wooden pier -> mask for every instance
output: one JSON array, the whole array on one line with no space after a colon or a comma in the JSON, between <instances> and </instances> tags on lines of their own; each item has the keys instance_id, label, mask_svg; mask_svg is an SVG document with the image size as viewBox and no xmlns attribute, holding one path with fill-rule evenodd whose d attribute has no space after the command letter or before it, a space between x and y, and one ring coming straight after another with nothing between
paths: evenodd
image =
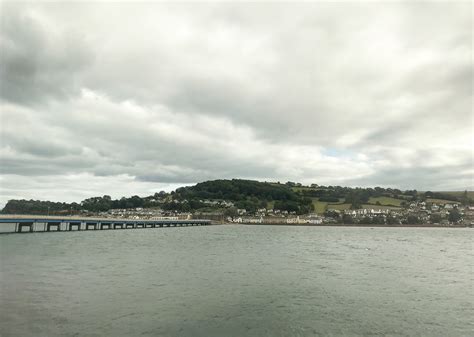
<instances>
[{"instance_id":1,"label":"wooden pier","mask_svg":"<svg viewBox=\"0 0 474 337\"><path fill-rule=\"evenodd\" d=\"M0 217L0 224L9 224L13 227L11 231L0 231L0 234L17 233L57 232L82 231L110 230L145 229L171 227L178 227L199 226L212 225L211 220L196 219L188 220L152 220L114 219L70 218L34 217L20 216L22 217Z\"/></svg>"}]
</instances>

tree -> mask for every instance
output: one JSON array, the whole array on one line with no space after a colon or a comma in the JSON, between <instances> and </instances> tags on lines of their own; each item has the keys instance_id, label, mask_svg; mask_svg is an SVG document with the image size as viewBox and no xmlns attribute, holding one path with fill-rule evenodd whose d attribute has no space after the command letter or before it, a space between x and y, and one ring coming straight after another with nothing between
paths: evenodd
<instances>
[{"instance_id":1,"label":"tree","mask_svg":"<svg viewBox=\"0 0 474 337\"><path fill-rule=\"evenodd\" d=\"M379 216L374 216L371 221L372 224L385 224L385 218L383 216L377 215Z\"/></svg>"},{"instance_id":2,"label":"tree","mask_svg":"<svg viewBox=\"0 0 474 337\"><path fill-rule=\"evenodd\" d=\"M348 214L344 214L342 219L344 224L353 224L354 222L353 217Z\"/></svg>"},{"instance_id":3,"label":"tree","mask_svg":"<svg viewBox=\"0 0 474 337\"><path fill-rule=\"evenodd\" d=\"M372 219L368 216L364 216L359 222L361 224L370 224L372 223Z\"/></svg>"},{"instance_id":4,"label":"tree","mask_svg":"<svg viewBox=\"0 0 474 337\"><path fill-rule=\"evenodd\" d=\"M441 219L441 215L437 213L434 213L430 215L430 221L432 224L439 223L440 223Z\"/></svg>"},{"instance_id":5,"label":"tree","mask_svg":"<svg viewBox=\"0 0 474 337\"><path fill-rule=\"evenodd\" d=\"M418 216L413 215L409 215L407 218L407 224L419 224L421 222Z\"/></svg>"},{"instance_id":6,"label":"tree","mask_svg":"<svg viewBox=\"0 0 474 337\"><path fill-rule=\"evenodd\" d=\"M352 201L351 204L350 209L354 210L355 209L360 209L362 208L362 204L361 206L360 202L356 201Z\"/></svg>"},{"instance_id":7,"label":"tree","mask_svg":"<svg viewBox=\"0 0 474 337\"><path fill-rule=\"evenodd\" d=\"M448 216L448 220L453 223L456 223L460 221L462 217L460 213L457 209L454 209L450 211Z\"/></svg>"},{"instance_id":8,"label":"tree","mask_svg":"<svg viewBox=\"0 0 474 337\"><path fill-rule=\"evenodd\" d=\"M360 209L362 205L363 204L368 202L370 195L370 191L366 189L363 189L357 188L350 191L345 198L345 202L351 204L351 209Z\"/></svg>"},{"instance_id":9,"label":"tree","mask_svg":"<svg viewBox=\"0 0 474 337\"><path fill-rule=\"evenodd\" d=\"M394 225L398 224L400 223L398 218L394 216L388 216L386 220L387 222L387 224Z\"/></svg>"},{"instance_id":10,"label":"tree","mask_svg":"<svg viewBox=\"0 0 474 337\"><path fill-rule=\"evenodd\" d=\"M462 198L461 196L461 201L463 205L469 205L469 199L467 190L466 189L463 193Z\"/></svg>"},{"instance_id":11,"label":"tree","mask_svg":"<svg viewBox=\"0 0 474 337\"><path fill-rule=\"evenodd\" d=\"M332 211L326 210L324 214L325 217L332 218L336 220L339 220L340 216L340 215L337 211L333 210Z\"/></svg>"},{"instance_id":12,"label":"tree","mask_svg":"<svg viewBox=\"0 0 474 337\"><path fill-rule=\"evenodd\" d=\"M235 216L236 217L238 215L237 208L235 207L231 207L224 210L224 216L227 217L231 217L233 221Z\"/></svg>"}]
</instances>

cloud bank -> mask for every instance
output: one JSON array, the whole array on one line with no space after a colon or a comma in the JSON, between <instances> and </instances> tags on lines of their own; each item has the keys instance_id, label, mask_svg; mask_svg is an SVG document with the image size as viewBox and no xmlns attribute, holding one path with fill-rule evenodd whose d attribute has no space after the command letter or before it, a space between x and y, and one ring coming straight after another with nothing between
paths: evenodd
<instances>
[{"instance_id":1,"label":"cloud bank","mask_svg":"<svg viewBox=\"0 0 474 337\"><path fill-rule=\"evenodd\" d=\"M278 181L295 181L328 185L377 186L439 190L473 189L472 40L472 3L339 3L261 4L67 3L29 3L15 4L2 2L0 13L0 102L1 132L0 205L12 198L30 198L75 201L95 195L110 194L115 197L136 194L144 195L208 179L233 177Z\"/></svg>"}]
</instances>

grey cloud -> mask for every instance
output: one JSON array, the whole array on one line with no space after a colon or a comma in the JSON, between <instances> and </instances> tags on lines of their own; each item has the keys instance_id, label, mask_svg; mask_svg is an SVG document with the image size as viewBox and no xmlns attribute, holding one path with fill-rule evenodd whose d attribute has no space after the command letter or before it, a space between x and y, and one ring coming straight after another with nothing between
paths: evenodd
<instances>
[{"instance_id":1,"label":"grey cloud","mask_svg":"<svg viewBox=\"0 0 474 337\"><path fill-rule=\"evenodd\" d=\"M433 4L413 5L405 3L359 4L332 3L270 4L81 4L1 4L0 74L2 175L52 179L72 176L87 180L99 179L110 184L109 178L118 177L143 191L145 182L155 187L162 183L186 184L208 179L237 177L328 184L391 184L395 187L440 189L471 186L472 150L468 144L472 133L472 17L466 14L472 4Z\"/></svg>"},{"instance_id":2,"label":"grey cloud","mask_svg":"<svg viewBox=\"0 0 474 337\"><path fill-rule=\"evenodd\" d=\"M25 176L54 176L58 175L76 173L90 169L92 163L79 157L73 158L64 158L52 160L46 157L34 158L28 157L24 158L24 157L9 158L4 156L2 159L2 164L0 169L1 173L6 175L13 174Z\"/></svg>"},{"instance_id":3,"label":"grey cloud","mask_svg":"<svg viewBox=\"0 0 474 337\"><path fill-rule=\"evenodd\" d=\"M28 105L44 101L51 98L56 99L65 99L70 96L77 94L79 88L78 77L92 61L93 55L89 49L83 37L76 33L64 31L50 31L48 27L32 14L13 4L2 4L1 20L0 59L0 94L3 99L11 102Z\"/></svg>"},{"instance_id":4,"label":"grey cloud","mask_svg":"<svg viewBox=\"0 0 474 337\"><path fill-rule=\"evenodd\" d=\"M401 167L384 169L360 179L351 179L346 182L354 186L374 186L374 181L377 181L379 186L396 186L403 189L411 189L415 188L422 191L435 190L442 190L446 191L455 190L463 190L472 185L473 176L471 171L472 167L472 163L467 163L460 165L454 165L442 168L438 167L425 167L421 166L405 168Z\"/></svg>"}]
</instances>

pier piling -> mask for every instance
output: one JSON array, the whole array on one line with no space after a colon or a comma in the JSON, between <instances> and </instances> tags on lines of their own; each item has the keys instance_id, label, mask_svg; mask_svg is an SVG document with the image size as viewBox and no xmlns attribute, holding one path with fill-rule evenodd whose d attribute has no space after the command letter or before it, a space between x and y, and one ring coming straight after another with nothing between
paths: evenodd
<instances>
[{"instance_id":1,"label":"pier piling","mask_svg":"<svg viewBox=\"0 0 474 337\"><path fill-rule=\"evenodd\" d=\"M17 232L22 233L26 233L23 230L23 228L28 228L28 232L33 232L34 230L33 226L33 222L27 222L23 223L18 223L17 230Z\"/></svg>"},{"instance_id":2,"label":"pier piling","mask_svg":"<svg viewBox=\"0 0 474 337\"><path fill-rule=\"evenodd\" d=\"M93 222L86 222L86 225L85 230L90 230L91 226L92 227L94 231L95 230L97 229L97 223Z\"/></svg>"},{"instance_id":3,"label":"pier piling","mask_svg":"<svg viewBox=\"0 0 474 337\"><path fill-rule=\"evenodd\" d=\"M61 231L61 223L59 222L48 222L46 227L46 231L52 231L52 228L56 228L55 232L56 231Z\"/></svg>"},{"instance_id":4,"label":"pier piling","mask_svg":"<svg viewBox=\"0 0 474 337\"><path fill-rule=\"evenodd\" d=\"M102 230L106 229L108 230L112 228L111 223L100 223L100 229Z\"/></svg>"},{"instance_id":5,"label":"pier piling","mask_svg":"<svg viewBox=\"0 0 474 337\"><path fill-rule=\"evenodd\" d=\"M69 225L69 231L73 231L74 227L75 228L79 231L81 230L81 222L70 222Z\"/></svg>"},{"instance_id":6,"label":"pier piling","mask_svg":"<svg viewBox=\"0 0 474 337\"><path fill-rule=\"evenodd\" d=\"M114 223L113 228L114 229L123 229L124 227L123 228L124 224L122 223Z\"/></svg>"}]
</instances>

